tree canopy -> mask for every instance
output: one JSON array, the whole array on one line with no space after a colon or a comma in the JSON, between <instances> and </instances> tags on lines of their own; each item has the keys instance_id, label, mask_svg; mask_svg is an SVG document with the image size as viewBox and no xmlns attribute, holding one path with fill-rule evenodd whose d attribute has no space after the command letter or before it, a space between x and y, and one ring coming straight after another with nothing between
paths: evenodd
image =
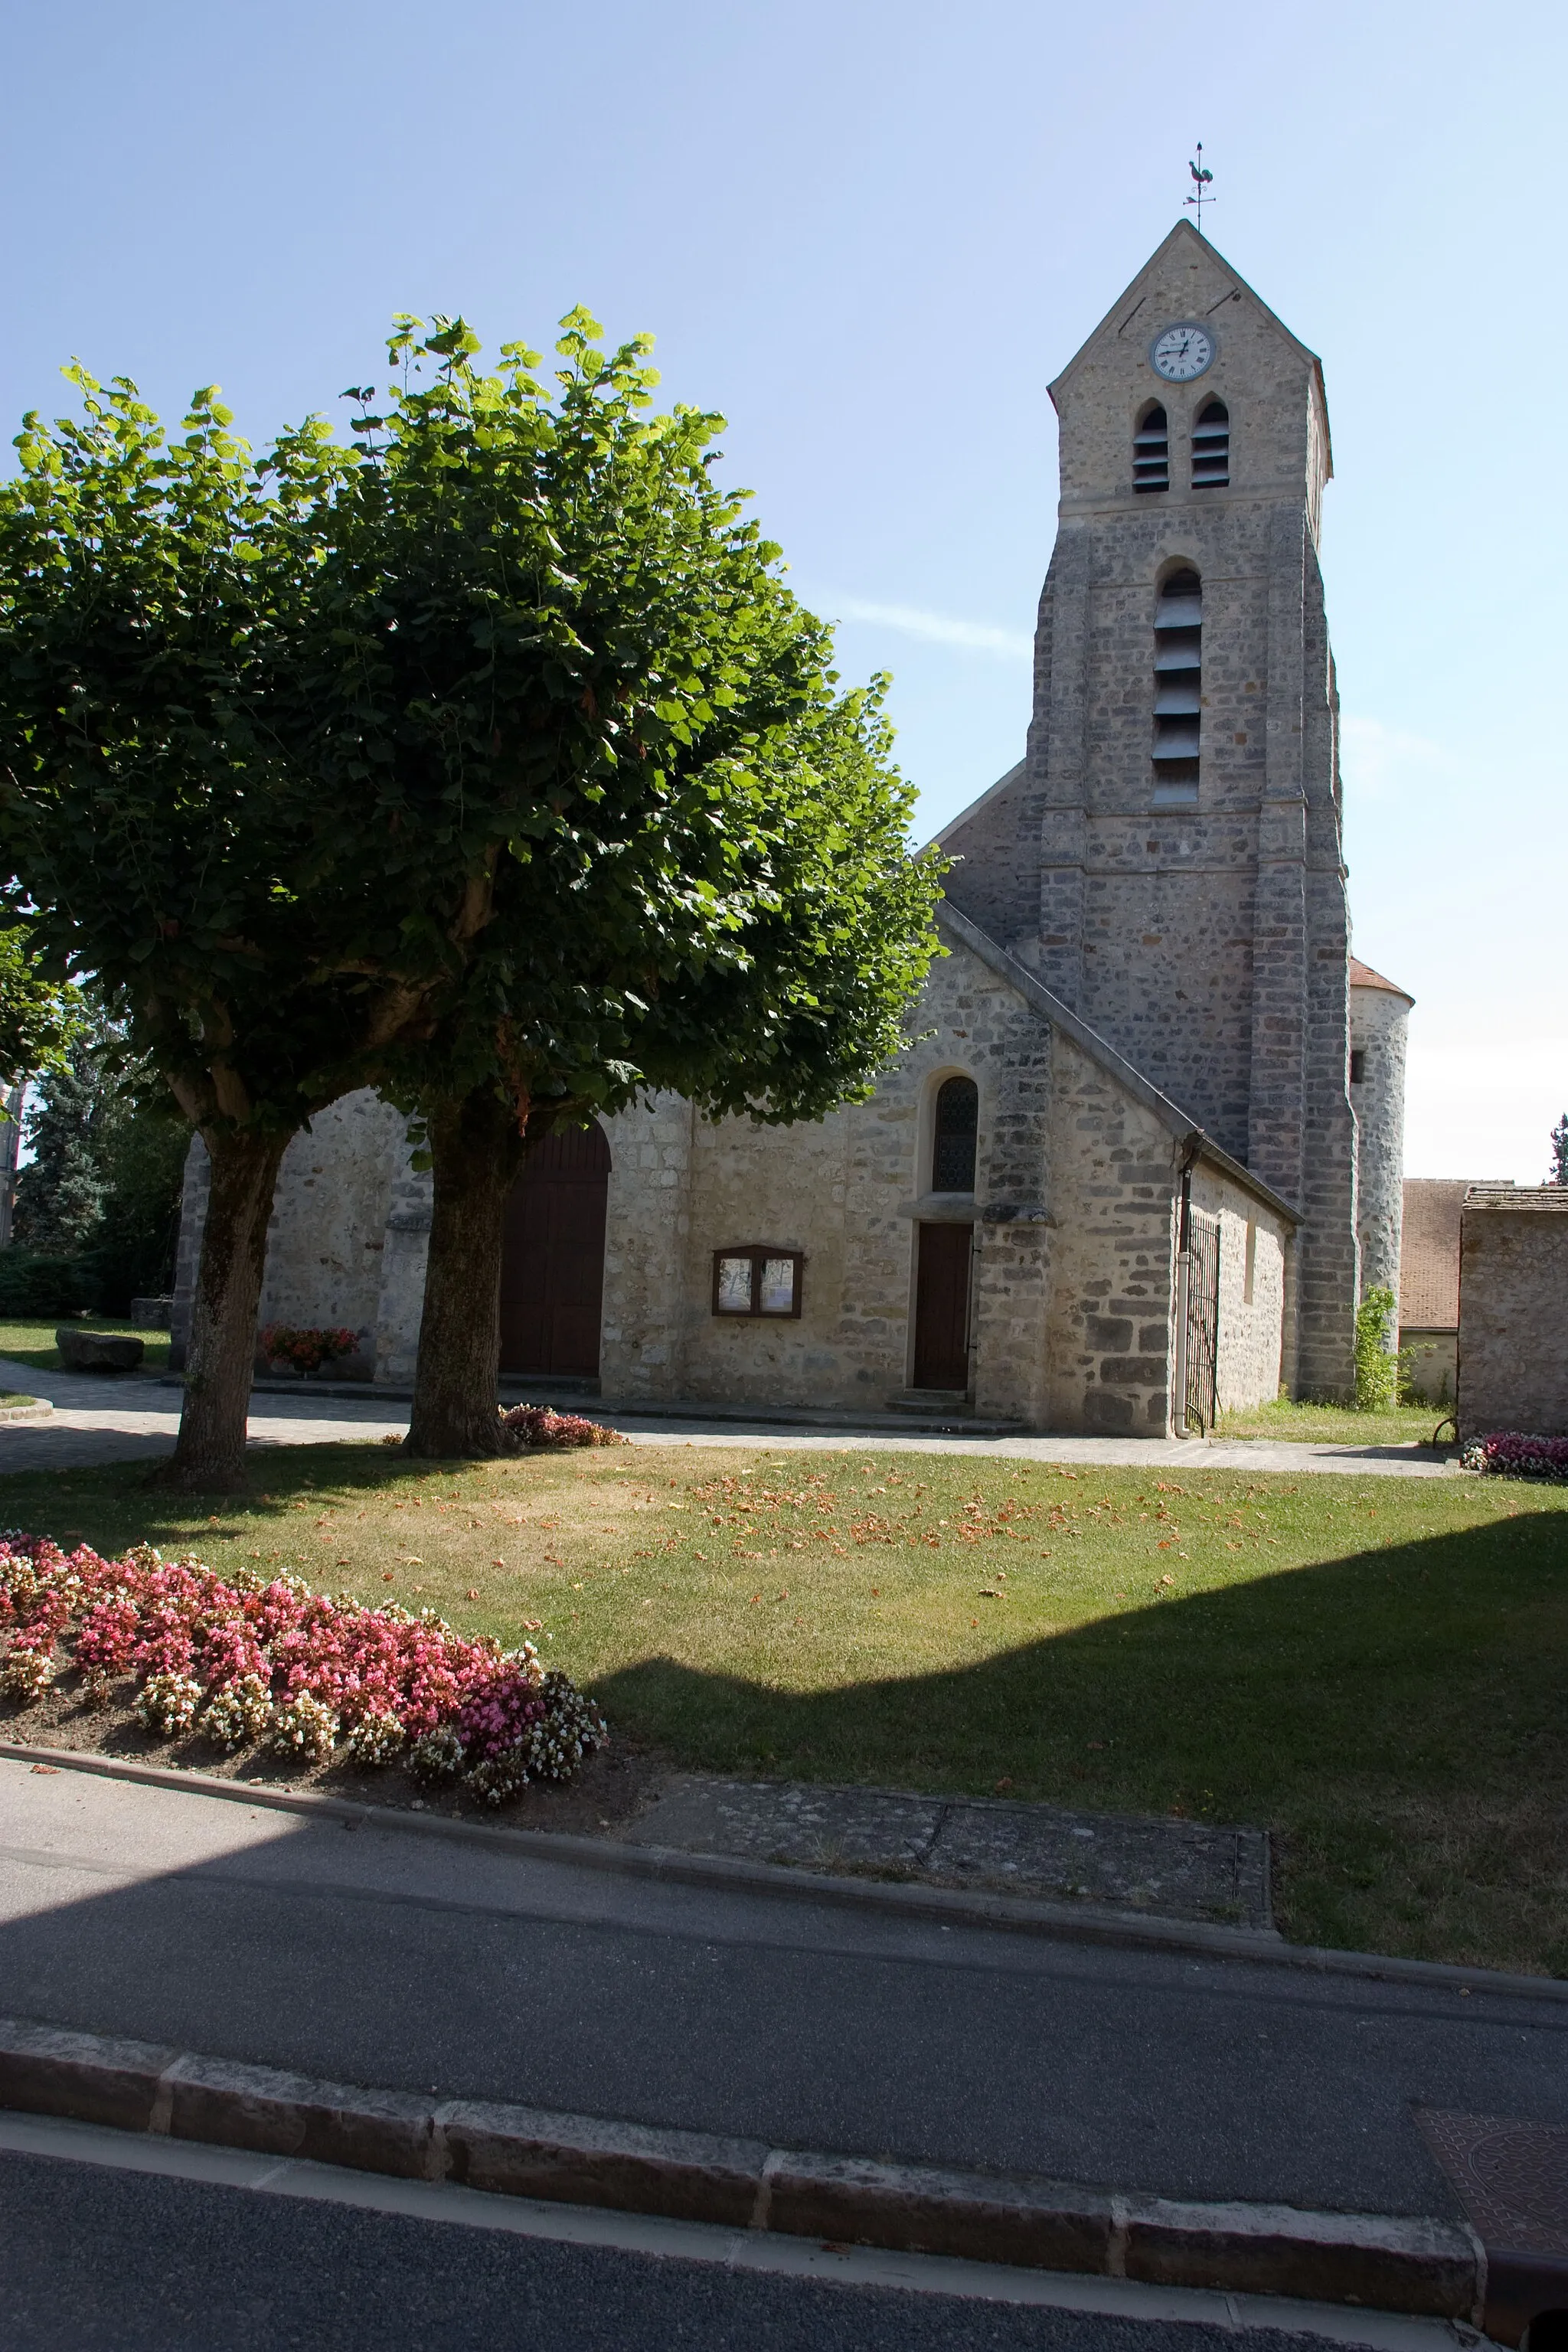
<instances>
[{"instance_id":1,"label":"tree canopy","mask_svg":"<svg viewBox=\"0 0 1568 2352\"><path fill-rule=\"evenodd\" d=\"M253 459L211 386L171 437L125 378L103 386L73 367L83 415L23 428L20 474L0 488L0 845L14 878L0 902L30 924L51 977L87 973L126 1011L132 1051L151 1056L215 1156L191 1390L216 1387L227 1475L238 1475L246 1367L278 1155L310 1111L358 1083L375 1083L431 1116L432 1150L467 1104L466 1154L484 1129L492 1192L512 1136L672 1087L710 1111L797 1119L870 1090L935 947L929 919L941 868L909 857L910 791L892 768L880 687L841 692L827 631L788 591L775 548L713 476L720 418L685 406L655 416L646 337L605 353L592 319L565 320L550 391L533 352L508 344L488 373L464 321L398 322L385 395L357 385L349 447L311 417ZM458 1217L447 1240L484 1261L492 1245Z\"/></svg>"},{"instance_id":2,"label":"tree canopy","mask_svg":"<svg viewBox=\"0 0 1568 2352\"><path fill-rule=\"evenodd\" d=\"M403 322L389 349L404 375L353 420L362 462L332 497L303 684L316 730L309 764L320 785L316 886L341 916L343 961L424 998L384 1058L389 1073L421 1098L493 1083L513 1097L616 1108L642 1086L674 1086L711 1109L814 1117L863 1087L899 1043L900 1016L929 961L934 876L912 866L906 837L911 794L892 772L879 688L838 694L828 631L787 590L774 547L712 473L721 418L685 407L654 417L646 337L605 354L595 321L580 311L563 323L553 397L540 380L538 355L510 344L489 374L463 322Z\"/></svg>"},{"instance_id":3,"label":"tree canopy","mask_svg":"<svg viewBox=\"0 0 1568 2352\"><path fill-rule=\"evenodd\" d=\"M0 1088L10 1089L31 1076L68 1066L71 1047L83 1024L84 1012L79 991L46 976L23 929L0 930Z\"/></svg>"},{"instance_id":4,"label":"tree canopy","mask_svg":"<svg viewBox=\"0 0 1568 2352\"><path fill-rule=\"evenodd\" d=\"M361 466L337 491L324 532L308 698L319 730L310 766L321 782L315 895L340 913L345 965L403 987L413 1008L382 1055L386 1085L426 1114L437 1193L411 1444L441 1453L493 1442L501 1206L526 1135L657 1088L673 1088L706 1110L781 1120L814 1117L866 1091L902 1041L904 1016L935 947L929 919L942 868L911 861L907 836L911 793L893 770L880 682L846 694L831 667L831 635L788 591L775 548L712 474L721 418L686 407L648 417L655 383L643 338L607 354L580 311L563 322L553 394L539 379L537 356L513 344L489 374L463 322L403 323L390 348L402 380L356 390Z\"/></svg>"}]
</instances>

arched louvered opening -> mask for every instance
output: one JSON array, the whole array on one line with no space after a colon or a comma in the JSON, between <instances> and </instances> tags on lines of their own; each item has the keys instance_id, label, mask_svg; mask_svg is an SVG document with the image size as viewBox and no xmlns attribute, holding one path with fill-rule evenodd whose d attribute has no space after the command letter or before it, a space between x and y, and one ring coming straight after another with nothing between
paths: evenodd
<instances>
[{"instance_id":1,"label":"arched louvered opening","mask_svg":"<svg viewBox=\"0 0 1568 2352\"><path fill-rule=\"evenodd\" d=\"M978 1093L974 1080L954 1076L945 1080L938 1089L934 1115L931 1189L937 1192L973 1193L975 1181L978 1114Z\"/></svg>"},{"instance_id":2,"label":"arched louvered opening","mask_svg":"<svg viewBox=\"0 0 1568 2352\"><path fill-rule=\"evenodd\" d=\"M1194 489L1229 486L1229 418L1226 404L1217 398L1209 400L1199 411L1193 431L1193 458L1192 483Z\"/></svg>"},{"instance_id":3,"label":"arched louvered opening","mask_svg":"<svg viewBox=\"0 0 1568 2352\"><path fill-rule=\"evenodd\" d=\"M1198 799L1202 663L1202 583L1197 572L1185 567L1170 574L1162 586L1155 615L1153 781L1152 796L1155 806L1193 803Z\"/></svg>"},{"instance_id":4,"label":"arched louvered opening","mask_svg":"<svg viewBox=\"0 0 1568 2352\"><path fill-rule=\"evenodd\" d=\"M1165 491L1169 486L1169 428L1165 407L1156 403L1149 405L1141 416L1133 438L1133 488L1138 492Z\"/></svg>"}]
</instances>

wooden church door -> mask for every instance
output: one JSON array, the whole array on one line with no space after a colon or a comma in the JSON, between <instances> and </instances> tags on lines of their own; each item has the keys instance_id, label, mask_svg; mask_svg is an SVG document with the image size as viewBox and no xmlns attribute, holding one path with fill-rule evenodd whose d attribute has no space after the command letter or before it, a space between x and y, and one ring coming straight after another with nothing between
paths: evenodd
<instances>
[{"instance_id":1,"label":"wooden church door","mask_svg":"<svg viewBox=\"0 0 1568 2352\"><path fill-rule=\"evenodd\" d=\"M963 1392L969 1385L968 1338L970 1271L973 1228L968 1223L929 1223L919 1225L913 1380L914 1388Z\"/></svg>"},{"instance_id":2,"label":"wooden church door","mask_svg":"<svg viewBox=\"0 0 1568 2352\"><path fill-rule=\"evenodd\" d=\"M598 1372L607 1189L611 1160L607 1139L598 1124L546 1136L531 1148L506 1205L500 1297L501 1369L504 1372L590 1378Z\"/></svg>"}]
</instances>

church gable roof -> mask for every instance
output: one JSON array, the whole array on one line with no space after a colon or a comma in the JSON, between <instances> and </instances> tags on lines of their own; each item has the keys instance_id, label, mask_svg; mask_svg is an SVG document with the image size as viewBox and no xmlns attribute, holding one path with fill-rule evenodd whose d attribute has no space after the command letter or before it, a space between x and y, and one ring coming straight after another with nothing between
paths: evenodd
<instances>
[{"instance_id":1,"label":"church gable roof","mask_svg":"<svg viewBox=\"0 0 1568 2352\"><path fill-rule=\"evenodd\" d=\"M1214 1142L1187 1113L1150 1082L1137 1068L950 901L943 899L936 909L936 924L1010 986L1045 1021L1066 1034L1091 1060L1198 1158L1219 1169L1294 1226L1300 1221L1293 1206Z\"/></svg>"},{"instance_id":2,"label":"church gable roof","mask_svg":"<svg viewBox=\"0 0 1568 2352\"><path fill-rule=\"evenodd\" d=\"M1207 238L1201 236L1189 220L1179 219L1109 310L1047 387L1054 405L1060 406L1058 396L1094 349L1104 341L1117 341L1131 328L1154 284L1168 275L1172 261L1179 256L1188 262L1197 258L1209 267L1217 301L1205 292L1205 307L1215 310L1234 295L1238 297L1289 345L1310 370L1322 414L1324 436L1327 440L1327 406L1321 359L1297 337ZM1326 450L1328 474L1332 475L1331 450Z\"/></svg>"}]
</instances>

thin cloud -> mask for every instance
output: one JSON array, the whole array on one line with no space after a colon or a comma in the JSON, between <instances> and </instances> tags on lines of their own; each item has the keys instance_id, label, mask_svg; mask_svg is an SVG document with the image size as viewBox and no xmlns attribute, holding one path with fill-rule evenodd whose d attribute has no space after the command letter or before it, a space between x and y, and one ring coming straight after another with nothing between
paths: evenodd
<instances>
[{"instance_id":1,"label":"thin cloud","mask_svg":"<svg viewBox=\"0 0 1568 2352\"><path fill-rule=\"evenodd\" d=\"M840 620L885 626L926 642L1015 660L1027 660L1032 656L1033 638L1026 632L1001 628L919 608L834 594L809 600L833 608Z\"/></svg>"},{"instance_id":2,"label":"thin cloud","mask_svg":"<svg viewBox=\"0 0 1568 2352\"><path fill-rule=\"evenodd\" d=\"M1347 714L1342 720L1342 763L1354 789L1375 800L1394 796L1402 787L1459 773L1461 765L1446 747L1416 733L1368 716Z\"/></svg>"}]
</instances>

